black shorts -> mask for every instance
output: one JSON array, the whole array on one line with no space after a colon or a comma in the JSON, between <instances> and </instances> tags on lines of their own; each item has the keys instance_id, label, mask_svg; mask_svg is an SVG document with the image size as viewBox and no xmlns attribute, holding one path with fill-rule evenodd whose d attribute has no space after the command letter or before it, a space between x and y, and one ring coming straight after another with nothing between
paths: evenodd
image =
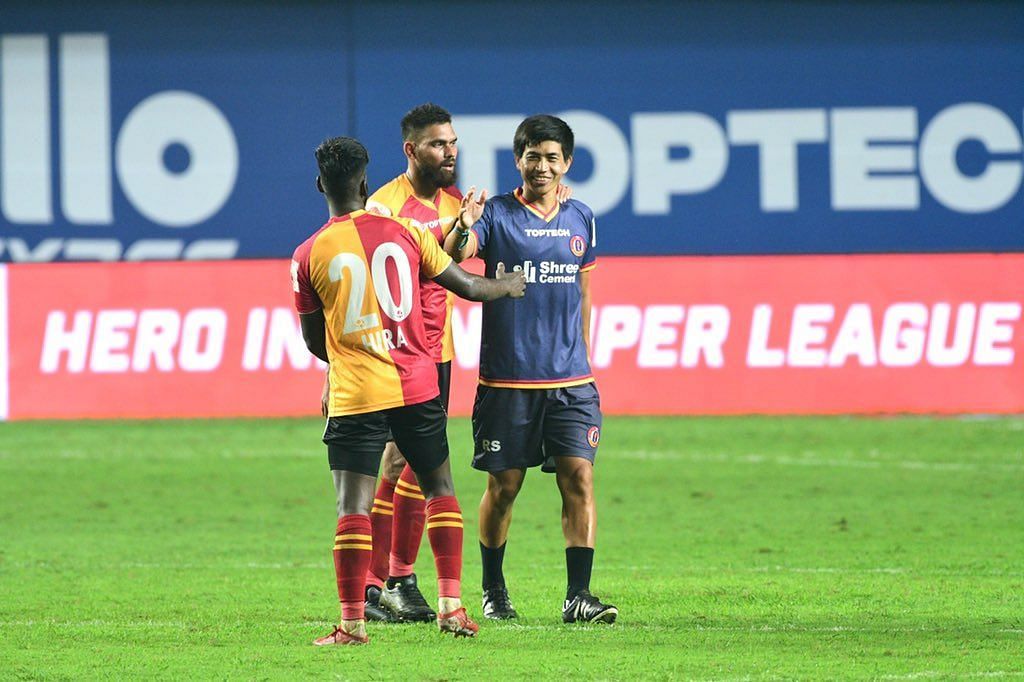
<instances>
[{"instance_id":1,"label":"black shorts","mask_svg":"<svg viewBox=\"0 0 1024 682\"><path fill-rule=\"evenodd\" d=\"M602 421L599 393L592 382L574 387L551 389L520 389L479 386L473 410L474 455L472 465L476 469L493 472L541 466L544 472L554 472L554 457L565 456L581 457L594 462L599 441Z\"/></svg>"},{"instance_id":2,"label":"black shorts","mask_svg":"<svg viewBox=\"0 0 1024 682\"><path fill-rule=\"evenodd\" d=\"M438 384L440 393L439 398L446 414L449 408L450 389L451 379L451 361L436 364L438 376ZM386 439L389 442L396 440L389 430Z\"/></svg>"},{"instance_id":3,"label":"black shorts","mask_svg":"<svg viewBox=\"0 0 1024 682\"><path fill-rule=\"evenodd\" d=\"M328 457L331 469L349 471L376 477L385 445L391 436L416 474L424 474L434 470L449 457L449 449L446 432L447 415L439 396L427 402L368 413L328 418L323 440L328 447Z\"/></svg>"}]
</instances>

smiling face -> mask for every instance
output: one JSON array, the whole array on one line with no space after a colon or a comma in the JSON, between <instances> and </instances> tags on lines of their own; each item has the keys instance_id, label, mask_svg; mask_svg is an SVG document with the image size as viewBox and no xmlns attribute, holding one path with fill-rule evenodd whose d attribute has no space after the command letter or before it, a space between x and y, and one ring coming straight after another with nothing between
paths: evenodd
<instances>
[{"instance_id":1,"label":"smiling face","mask_svg":"<svg viewBox=\"0 0 1024 682\"><path fill-rule=\"evenodd\" d=\"M416 141L405 141L405 152L414 165L416 173L431 184L439 188L452 186L456 181L457 138L450 122L431 125L423 129L416 137Z\"/></svg>"},{"instance_id":2,"label":"smiling face","mask_svg":"<svg viewBox=\"0 0 1024 682\"><path fill-rule=\"evenodd\" d=\"M546 140L535 144L526 146L521 156L516 159L516 166L522 176L525 192L536 197L540 197L556 190L563 176L570 168L572 159L564 156L562 146L558 141Z\"/></svg>"}]
</instances>

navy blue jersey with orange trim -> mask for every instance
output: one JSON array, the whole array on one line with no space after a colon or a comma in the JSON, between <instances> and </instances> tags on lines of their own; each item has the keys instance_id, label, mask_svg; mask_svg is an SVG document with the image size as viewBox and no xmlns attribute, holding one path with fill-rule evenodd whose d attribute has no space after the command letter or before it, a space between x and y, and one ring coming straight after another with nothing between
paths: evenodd
<instances>
[{"instance_id":1,"label":"navy blue jersey with orange trim","mask_svg":"<svg viewBox=\"0 0 1024 682\"><path fill-rule=\"evenodd\" d=\"M582 330L580 274L596 266L596 233L593 213L585 204L572 199L546 214L524 201L520 190L489 199L473 229L478 245L478 255L485 261L487 277L493 277L498 263L503 262L507 271L524 270L528 284L525 296L518 299L504 298L484 304L481 342L480 383L488 386L545 389L577 385L593 381Z\"/></svg>"}]
</instances>

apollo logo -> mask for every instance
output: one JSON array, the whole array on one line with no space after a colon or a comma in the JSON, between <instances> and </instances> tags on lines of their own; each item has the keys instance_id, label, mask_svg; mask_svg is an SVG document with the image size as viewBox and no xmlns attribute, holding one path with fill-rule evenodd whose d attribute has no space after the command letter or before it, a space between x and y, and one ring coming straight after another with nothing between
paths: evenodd
<instances>
[{"instance_id":1,"label":"apollo logo","mask_svg":"<svg viewBox=\"0 0 1024 682\"><path fill-rule=\"evenodd\" d=\"M217 106L198 95L183 91L162 91L146 97L129 111L118 131L112 131L109 41L104 34L61 34L57 46L56 84L50 84L50 41L46 35L0 35L0 212L6 222L28 225L52 224L57 210L69 223L85 225L113 225L114 175L130 204L145 218L167 228L185 228L210 218L222 208L235 187L239 165L238 145L231 126ZM54 115L58 123L59 209L55 206L51 124ZM184 168L169 168L166 158L187 156ZM54 113L52 86L56 89L57 109Z\"/></svg>"}]
</instances>

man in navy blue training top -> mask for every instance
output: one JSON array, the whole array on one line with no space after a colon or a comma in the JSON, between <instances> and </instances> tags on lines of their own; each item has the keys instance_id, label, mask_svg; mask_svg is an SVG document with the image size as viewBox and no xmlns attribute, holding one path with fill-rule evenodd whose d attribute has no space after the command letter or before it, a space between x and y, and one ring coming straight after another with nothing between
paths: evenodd
<instances>
[{"instance_id":1,"label":"man in navy blue training top","mask_svg":"<svg viewBox=\"0 0 1024 682\"><path fill-rule=\"evenodd\" d=\"M445 240L445 249L457 262L477 254L484 260L488 277L502 264L509 271L522 270L531 286L527 297L484 303L479 384L473 411L474 467L488 473L488 483L480 505L480 538L483 567L483 610L486 617L498 619L516 618L501 569L513 505L529 467L542 466L543 471L554 472L563 501L562 524L565 537L568 587L563 607L564 622L614 622L619 610L589 593L596 529L596 509L593 491L593 466L601 430L600 400L589 363L590 277L596 262L595 222L591 209L576 199L558 204L559 183L573 161L574 135L567 124L554 116L540 115L525 119L514 134L514 152L523 183L516 191L487 200L486 189L477 196L473 187L464 198L456 224Z\"/></svg>"}]
</instances>

